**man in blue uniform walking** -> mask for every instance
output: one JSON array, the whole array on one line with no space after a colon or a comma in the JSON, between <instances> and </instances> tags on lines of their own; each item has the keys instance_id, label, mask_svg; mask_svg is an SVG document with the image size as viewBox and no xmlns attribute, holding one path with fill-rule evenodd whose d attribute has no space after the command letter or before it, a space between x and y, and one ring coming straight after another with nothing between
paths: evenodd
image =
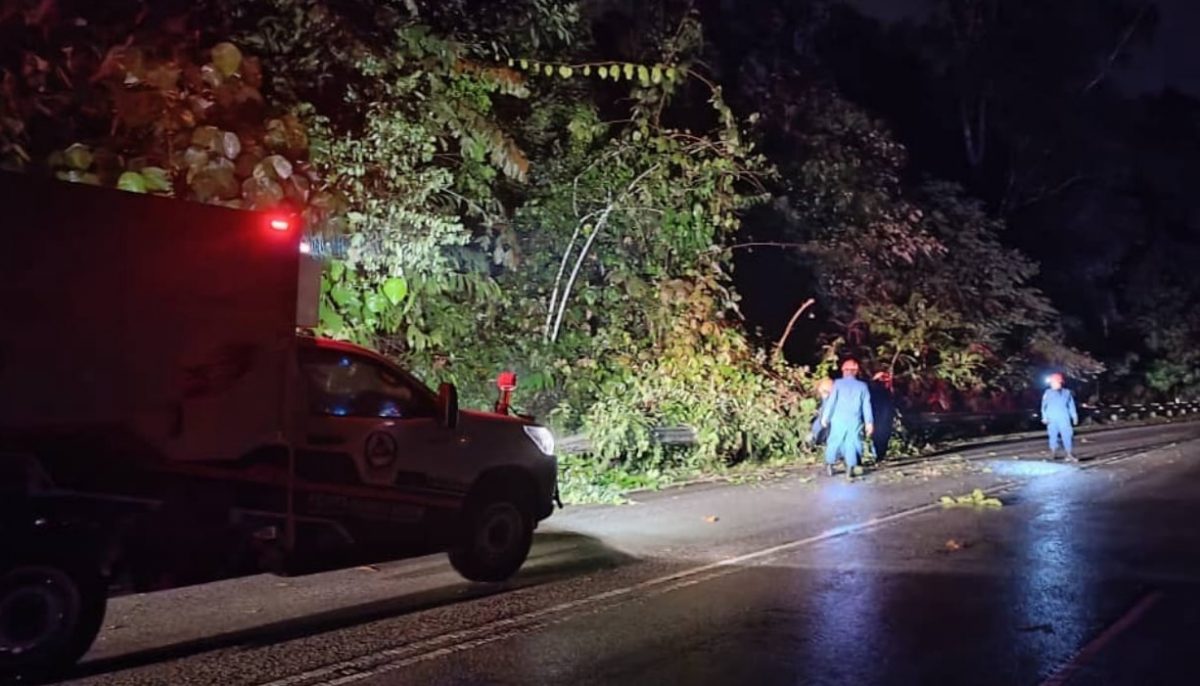
<instances>
[{"instance_id":1,"label":"man in blue uniform walking","mask_svg":"<svg viewBox=\"0 0 1200 686\"><path fill-rule=\"evenodd\" d=\"M865 427L866 436L871 436L874 429L869 389L866 383L856 378L859 371L859 363L852 358L844 361L841 368L843 376L834 383L832 392L822 408L821 425L829 428L825 457L828 475L833 476L835 463L840 455L844 459L847 479L853 479L853 470L858 464L863 451L862 435Z\"/></svg>"},{"instance_id":2,"label":"man in blue uniform walking","mask_svg":"<svg viewBox=\"0 0 1200 686\"><path fill-rule=\"evenodd\" d=\"M1057 447L1060 441L1065 451L1067 460L1076 461L1073 452L1073 426L1078 423L1078 415L1073 395L1070 390L1063 388L1064 378L1059 372L1049 376L1049 388L1044 392L1041 407L1041 418L1048 431L1048 436L1051 459L1055 458Z\"/></svg>"}]
</instances>

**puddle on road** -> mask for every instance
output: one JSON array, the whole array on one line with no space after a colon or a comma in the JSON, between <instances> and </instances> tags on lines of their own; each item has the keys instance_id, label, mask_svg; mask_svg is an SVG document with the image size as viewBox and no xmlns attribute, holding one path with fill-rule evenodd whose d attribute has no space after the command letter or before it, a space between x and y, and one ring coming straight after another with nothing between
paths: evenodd
<instances>
[{"instance_id":1,"label":"puddle on road","mask_svg":"<svg viewBox=\"0 0 1200 686\"><path fill-rule=\"evenodd\" d=\"M1075 466L1065 463L1057 463L1035 460L1013 460L996 460L987 462L987 467L991 469L994 474L1007 477L1035 477L1076 470Z\"/></svg>"}]
</instances>

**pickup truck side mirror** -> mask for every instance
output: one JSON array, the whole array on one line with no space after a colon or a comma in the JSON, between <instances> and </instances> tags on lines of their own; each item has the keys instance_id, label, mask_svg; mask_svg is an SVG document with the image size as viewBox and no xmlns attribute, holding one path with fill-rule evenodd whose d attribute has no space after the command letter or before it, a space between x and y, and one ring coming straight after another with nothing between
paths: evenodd
<instances>
[{"instance_id":1,"label":"pickup truck side mirror","mask_svg":"<svg viewBox=\"0 0 1200 686\"><path fill-rule=\"evenodd\" d=\"M448 383L443 383L439 386L438 393L439 420L441 425L445 428L453 430L457 427L459 416L458 400L456 387L452 384Z\"/></svg>"}]
</instances>

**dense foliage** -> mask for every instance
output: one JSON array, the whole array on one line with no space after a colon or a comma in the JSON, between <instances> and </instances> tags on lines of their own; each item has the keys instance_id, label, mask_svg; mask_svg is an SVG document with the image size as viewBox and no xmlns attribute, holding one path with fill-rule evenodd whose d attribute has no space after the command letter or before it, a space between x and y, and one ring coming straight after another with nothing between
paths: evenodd
<instances>
[{"instance_id":1,"label":"dense foliage","mask_svg":"<svg viewBox=\"0 0 1200 686\"><path fill-rule=\"evenodd\" d=\"M1193 87L1191 94L1172 90L1188 86L1185 79L1147 67L1157 32L1172 33L1172 4L1121 0L1042 2L1038 0L935 0L904 22L880 22L842 6L833 10L815 42L822 63L829 66L839 90L888 120L914 156L914 168L959 182L1006 223L1004 239L1043 266L1035 281L1057 305L1066 341L1086 349L1107 367L1095 387L1107 400L1166 399L1196 393L1197 363L1182 338L1196 315L1197 275L1177 271L1197 250L1195 177L1200 150L1200 101Z\"/></svg>"},{"instance_id":2,"label":"dense foliage","mask_svg":"<svg viewBox=\"0 0 1200 686\"><path fill-rule=\"evenodd\" d=\"M741 461L795 457L816 406L811 367L824 371L840 351L862 356L873 370L890 371L912 395L938 384L964 389L1023 388L1033 368L1054 363L1080 375L1098 369L1092 360L1063 346L1053 306L1035 286L1036 264L1003 243L1004 225L956 185L910 178L906 150L885 127L820 78L783 67L735 76L725 64L748 68L780 49L766 31L747 56L705 40L714 16L654 7L624 22L618 3L529 0L514 3L327 0L210 0L191 4L125 0L100 7L82 0L1 0L0 5L0 163L65 179L247 208L290 206L304 214L312 245L329 253L321 313L323 333L376 347L433 381L455 381L469 406L490 404L494 374L505 368L519 372L518 405L567 433L586 432L593 450L566 462L574 495L591 498ZM734 273L735 257L758 242L788 254L789 309L814 296L822 317L795 330L805 349L762 338L744 319ZM678 423L696 428L698 446L668 449L652 440L653 428ZM625 32L614 41L594 41L589 27L615 23ZM1156 345L1176 345L1195 329L1163 327Z\"/></svg>"}]
</instances>

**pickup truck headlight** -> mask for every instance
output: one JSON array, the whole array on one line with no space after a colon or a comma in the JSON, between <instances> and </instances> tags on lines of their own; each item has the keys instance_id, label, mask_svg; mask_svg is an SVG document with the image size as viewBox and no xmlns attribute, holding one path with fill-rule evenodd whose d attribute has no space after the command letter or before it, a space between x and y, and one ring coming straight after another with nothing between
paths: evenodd
<instances>
[{"instance_id":1,"label":"pickup truck headlight","mask_svg":"<svg viewBox=\"0 0 1200 686\"><path fill-rule=\"evenodd\" d=\"M545 427L533 425L527 425L523 427L526 434L543 454L549 456L553 456L555 445L553 433Z\"/></svg>"}]
</instances>

